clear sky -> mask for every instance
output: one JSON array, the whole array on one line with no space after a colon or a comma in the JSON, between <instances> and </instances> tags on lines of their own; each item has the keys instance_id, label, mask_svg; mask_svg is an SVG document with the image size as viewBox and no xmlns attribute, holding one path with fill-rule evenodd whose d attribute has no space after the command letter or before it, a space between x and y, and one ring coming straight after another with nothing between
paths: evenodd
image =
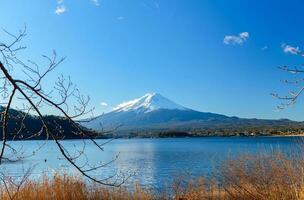
<instances>
[{"instance_id":1,"label":"clear sky","mask_svg":"<svg viewBox=\"0 0 304 200\"><path fill-rule=\"evenodd\" d=\"M105 103L112 106L124 101L139 97L148 92L157 92L184 106L198 110L225 114L231 116L265 118L289 118L304 121L304 101L300 100L297 105L280 112L274 111L278 102L268 94L274 91L286 93L286 86L279 81L291 76L278 70L277 66L300 64L304 59L291 53L297 48L302 49L304 40L303 12L304 2L300 0L281 1L263 0L249 1L233 0L229 1L209 0L94 0L0 0L0 26L12 32L17 31L26 23L28 35L24 43L28 46L27 55L34 60L42 54L49 54L54 48L61 56L67 56L66 60L47 81L52 82L54 77L61 73L71 76L83 93L90 95L97 114L110 109Z\"/></svg>"}]
</instances>

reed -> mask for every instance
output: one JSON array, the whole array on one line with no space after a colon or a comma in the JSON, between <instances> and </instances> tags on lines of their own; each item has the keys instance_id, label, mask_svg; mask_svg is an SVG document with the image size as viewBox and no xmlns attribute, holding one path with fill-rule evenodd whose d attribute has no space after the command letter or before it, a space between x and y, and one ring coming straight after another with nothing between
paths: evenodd
<instances>
[{"instance_id":1,"label":"reed","mask_svg":"<svg viewBox=\"0 0 304 200\"><path fill-rule=\"evenodd\" d=\"M142 200L159 199L192 200L215 200L219 199L236 200L267 200L300 200L304 199L304 159L298 156L292 158L279 152L272 153L261 153L257 155L244 155L228 160L222 164L216 177L220 179L220 183L214 179L206 179L203 177L188 181L182 178L176 180L174 184L165 192L161 194L156 194L149 190L143 189L138 185L135 185L133 190L130 191L123 187L117 188L106 188L96 184L89 184L80 177L63 174L56 174L52 177L45 176L38 180L27 180L19 187L8 181L0 186L1 199L6 200L12 199L19 200L27 199L28 200L43 200L41 199L56 200L100 200L106 199L117 200L129 200L134 199Z\"/></svg>"}]
</instances>

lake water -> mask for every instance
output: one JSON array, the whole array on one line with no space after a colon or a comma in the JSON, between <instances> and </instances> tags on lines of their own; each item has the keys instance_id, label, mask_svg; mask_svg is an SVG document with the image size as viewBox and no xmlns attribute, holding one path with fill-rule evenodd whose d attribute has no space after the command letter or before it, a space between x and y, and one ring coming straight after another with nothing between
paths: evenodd
<instances>
[{"instance_id":1,"label":"lake water","mask_svg":"<svg viewBox=\"0 0 304 200\"><path fill-rule=\"evenodd\" d=\"M194 176L205 175L211 175L221 161L243 153L254 153L262 151L270 151L279 149L287 153L293 152L297 150L300 139L297 137L205 137L203 138L177 138L155 139L116 139L105 145L104 151L101 151L89 141L85 141L86 145L85 151L87 156L87 160L93 165L101 161L105 162L109 161L114 157L119 154L118 159L107 167L98 170L94 175L101 178L117 173L121 175L133 174L126 185L131 185L136 182L141 184L142 186L157 189L169 185L176 178L181 175L190 175ZM43 147L32 156L23 159L15 163L7 163L2 165L1 171L10 174L18 176L26 169L30 166L35 166L32 177L38 177L44 173L51 173L59 170L73 172L74 168L65 161L59 151L54 142L48 141ZM9 143L25 155L28 155L43 143L43 141L18 141ZM68 140L61 142L71 154L75 153L75 149L82 149L83 141L79 140ZM97 140L100 144L108 140ZM79 163L84 162L85 158L82 158Z\"/></svg>"}]
</instances>

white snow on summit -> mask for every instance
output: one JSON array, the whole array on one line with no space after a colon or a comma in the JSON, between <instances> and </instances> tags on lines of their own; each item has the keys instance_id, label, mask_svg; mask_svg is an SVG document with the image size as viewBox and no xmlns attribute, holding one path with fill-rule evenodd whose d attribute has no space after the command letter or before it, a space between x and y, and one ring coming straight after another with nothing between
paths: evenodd
<instances>
[{"instance_id":1,"label":"white snow on summit","mask_svg":"<svg viewBox=\"0 0 304 200\"><path fill-rule=\"evenodd\" d=\"M112 112L132 111L142 111L146 113L149 112L160 109L171 109L186 110L188 109L175 103L157 93L148 93L143 96L139 98L126 102L124 102L118 105L114 108Z\"/></svg>"}]
</instances>

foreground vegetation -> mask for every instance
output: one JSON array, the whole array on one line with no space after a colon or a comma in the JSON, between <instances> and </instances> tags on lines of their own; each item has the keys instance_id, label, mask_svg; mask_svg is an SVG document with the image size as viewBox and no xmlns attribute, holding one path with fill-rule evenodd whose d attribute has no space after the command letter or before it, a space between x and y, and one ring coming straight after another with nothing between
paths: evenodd
<instances>
[{"instance_id":1,"label":"foreground vegetation","mask_svg":"<svg viewBox=\"0 0 304 200\"><path fill-rule=\"evenodd\" d=\"M288 200L295 199L304 199L304 172L303 167L304 161L301 156L297 153L287 159L282 153L276 152L277 153L266 154L262 153L257 156L247 155L231 159L224 163L219 170L217 177L218 182L213 179L206 179L202 177L195 180L188 180L184 178L179 178L170 188L164 189L164 193L156 193L138 186L134 186L134 189L130 191L123 187L117 188L106 188L96 184L91 184L76 176L61 175L57 174L52 178L45 177L39 180L27 180L21 185L17 186L9 182L1 185L0 190L1 199L13 199L17 200L26 199L30 200L49 199L64 200L81 199L98 199L127 200L136 199L140 200L161 199L183 199L187 200L222 199L239 199L273 200L284 199Z\"/></svg>"}]
</instances>

